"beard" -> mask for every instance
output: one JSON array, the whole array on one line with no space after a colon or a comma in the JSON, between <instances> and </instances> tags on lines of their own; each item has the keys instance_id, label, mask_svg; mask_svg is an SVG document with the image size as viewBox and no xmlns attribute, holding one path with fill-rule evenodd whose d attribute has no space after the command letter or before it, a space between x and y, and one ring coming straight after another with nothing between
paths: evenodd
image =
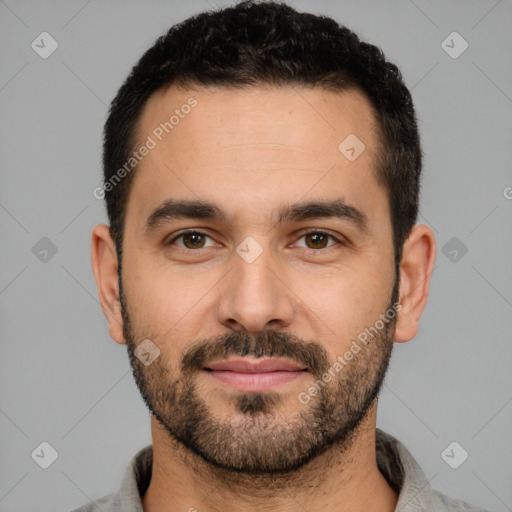
<instances>
[{"instance_id":1,"label":"beard","mask_svg":"<svg viewBox=\"0 0 512 512\"><path fill-rule=\"evenodd\" d=\"M120 297L124 334L133 375L146 406L170 437L209 465L241 475L278 475L296 471L335 445L341 454L351 446L363 421L378 398L391 357L396 316L386 322L383 329L373 329L373 338L332 378L334 364L321 344L278 331L265 331L253 336L243 331L230 333L194 343L183 355L177 367L166 363L164 350L149 366L144 365L135 354L137 336L129 313L120 278ZM286 396L278 392L237 392L230 395L229 401L235 412L230 416L221 417L203 398L204 394L197 383L199 373L215 358L232 356L285 357L307 368L317 384L317 391L306 404L298 398L299 393ZM396 280L388 310L395 310L398 297L398 282ZM296 405L291 414L286 415L280 412L280 405L295 401ZM169 341L153 337L152 341L162 349ZM321 379L331 369L331 379Z\"/></svg>"}]
</instances>

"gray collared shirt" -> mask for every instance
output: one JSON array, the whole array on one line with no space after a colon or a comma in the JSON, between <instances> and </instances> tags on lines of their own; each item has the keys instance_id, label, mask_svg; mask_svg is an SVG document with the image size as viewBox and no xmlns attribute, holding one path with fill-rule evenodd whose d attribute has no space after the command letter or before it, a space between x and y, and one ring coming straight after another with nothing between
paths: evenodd
<instances>
[{"instance_id":1,"label":"gray collared shirt","mask_svg":"<svg viewBox=\"0 0 512 512\"><path fill-rule=\"evenodd\" d=\"M483 509L450 497L435 490L431 487L426 476L414 458L401 442L389 434L377 428L376 433L376 456L379 469L389 483L397 492L399 496L395 512L417 512L421 511L436 512L452 511L465 512L489 512ZM151 478L152 464L152 444L138 452L131 460L123 476L121 486L118 491L76 509L71 512L143 512L141 499L148 487Z\"/></svg>"}]
</instances>

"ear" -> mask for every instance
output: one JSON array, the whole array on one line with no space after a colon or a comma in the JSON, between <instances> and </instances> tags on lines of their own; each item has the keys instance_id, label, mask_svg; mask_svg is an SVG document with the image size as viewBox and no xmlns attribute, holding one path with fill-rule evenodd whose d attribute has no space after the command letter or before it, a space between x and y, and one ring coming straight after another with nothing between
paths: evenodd
<instances>
[{"instance_id":1,"label":"ear","mask_svg":"<svg viewBox=\"0 0 512 512\"><path fill-rule=\"evenodd\" d=\"M117 255L115 249L115 245L110 234L109 227L104 224L97 224L92 231L91 253L92 266L98 290L101 306L109 324L109 333L112 339L120 344L126 343L123 331L123 325L119 295L118 268Z\"/></svg>"},{"instance_id":2,"label":"ear","mask_svg":"<svg viewBox=\"0 0 512 512\"><path fill-rule=\"evenodd\" d=\"M415 225L404 244L400 266L399 300L401 308L398 314L393 341L404 342L411 340L418 333L418 322L427 302L430 285L430 281L435 262L436 248L435 237L431 229L425 225Z\"/></svg>"}]
</instances>

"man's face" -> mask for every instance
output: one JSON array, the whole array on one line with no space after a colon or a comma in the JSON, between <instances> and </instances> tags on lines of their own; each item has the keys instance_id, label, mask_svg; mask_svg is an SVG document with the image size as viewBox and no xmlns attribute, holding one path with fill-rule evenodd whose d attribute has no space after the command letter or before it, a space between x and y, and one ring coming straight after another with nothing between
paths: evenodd
<instances>
[{"instance_id":1,"label":"man's face","mask_svg":"<svg viewBox=\"0 0 512 512\"><path fill-rule=\"evenodd\" d=\"M139 144L153 146L139 164L128 203L123 248L121 297L124 333L135 378L148 407L171 436L212 464L243 472L268 473L293 470L334 444L348 448L355 431L375 403L391 353L394 321L379 322L397 299L391 224L386 191L376 182L374 170L377 148L377 133L374 115L367 100L357 92L334 93L318 89L182 90L171 88L150 97L139 123ZM150 230L146 227L151 214L169 200L209 203L217 208L191 209L196 216L153 215ZM159 349L160 355L147 366L135 356L135 348L147 338ZM337 216L305 203L335 203L339 205ZM160 127L178 110L169 134ZM363 344L362 332L379 332Z\"/></svg>"}]
</instances>

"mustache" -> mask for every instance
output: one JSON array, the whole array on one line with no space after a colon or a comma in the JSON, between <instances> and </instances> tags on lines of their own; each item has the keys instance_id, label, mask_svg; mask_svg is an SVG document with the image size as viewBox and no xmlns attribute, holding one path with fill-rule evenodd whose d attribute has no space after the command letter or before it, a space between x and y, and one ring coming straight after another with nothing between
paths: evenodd
<instances>
[{"instance_id":1,"label":"mustache","mask_svg":"<svg viewBox=\"0 0 512 512\"><path fill-rule=\"evenodd\" d=\"M304 366L315 375L319 377L325 373L330 367L328 355L325 349L316 342L306 341L294 335L275 331L265 331L254 336L246 332L234 332L227 335L221 335L211 340L197 342L186 352L181 361L182 372L189 374L202 369L215 359L226 358L231 355L241 356L268 357L285 357Z\"/></svg>"}]
</instances>

